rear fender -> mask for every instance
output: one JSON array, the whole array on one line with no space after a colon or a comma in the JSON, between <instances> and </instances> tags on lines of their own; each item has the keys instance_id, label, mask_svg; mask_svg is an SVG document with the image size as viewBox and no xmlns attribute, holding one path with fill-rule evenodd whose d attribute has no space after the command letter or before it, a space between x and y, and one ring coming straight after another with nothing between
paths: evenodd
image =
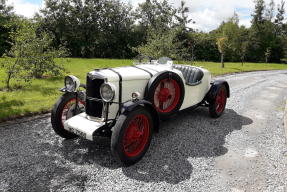
<instances>
[{"instance_id":1,"label":"rear fender","mask_svg":"<svg viewBox=\"0 0 287 192\"><path fill-rule=\"evenodd\" d=\"M211 83L211 87L205 98L206 101L210 103L210 102L214 101L215 98L221 86L225 86L227 91L227 97L230 98L230 88L228 82L224 80L217 80Z\"/></svg>"},{"instance_id":2,"label":"rear fender","mask_svg":"<svg viewBox=\"0 0 287 192\"><path fill-rule=\"evenodd\" d=\"M136 101L129 101L123 104L122 109L121 107L121 112L122 114L126 114L134 110L136 107L141 106L145 107L151 114L151 115L153 119L154 124L154 128L155 132L159 133L159 129L160 121L158 113L151 103L145 100L140 100Z\"/></svg>"}]
</instances>

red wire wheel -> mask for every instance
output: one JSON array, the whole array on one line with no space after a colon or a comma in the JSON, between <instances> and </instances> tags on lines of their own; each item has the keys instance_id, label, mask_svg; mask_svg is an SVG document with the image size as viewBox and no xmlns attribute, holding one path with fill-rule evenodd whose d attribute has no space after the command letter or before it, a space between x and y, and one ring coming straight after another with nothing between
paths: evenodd
<instances>
[{"instance_id":1,"label":"red wire wheel","mask_svg":"<svg viewBox=\"0 0 287 192\"><path fill-rule=\"evenodd\" d=\"M129 157L135 157L139 155L143 150L145 147L147 143L149 138L150 132L149 120L147 116L140 114L141 115L136 115L131 121L128 126L125 132L124 137L123 146L125 154Z\"/></svg>"},{"instance_id":2,"label":"red wire wheel","mask_svg":"<svg viewBox=\"0 0 287 192\"><path fill-rule=\"evenodd\" d=\"M216 112L218 113L222 113L224 109L226 104L227 96L226 92L224 88L221 88L219 92L216 97Z\"/></svg>"},{"instance_id":3,"label":"red wire wheel","mask_svg":"<svg viewBox=\"0 0 287 192\"><path fill-rule=\"evenodd\" d=\"M152 116L149 110L142 106L138 106L133 110L129 112L126 112L120 115L115 126L113 127L111 141L111 149L112 153L117 161L127 166L134 164L139 161L140 161L147 151L150 145L153 133L154 127L154 121Z\"/></svg>"},{"instance_id":4,"label":"red wire wheel","mask_svg":"<svg viewBox=\"0 0 287 192\"><path fill-rule=\"evenodd\" d=\"M65 104L63 109L61 113L61 119L62 125L64 125L65 121L69 119L74 116L74 112L76 105L76 98L73 98L71 99ZM85 102L82 101L78 99L78 108L79 106L78 110L84 110L85 108Z\"/></svg>"},{"instance_id":5,"label":"red wire wheel","mask_svg":"<svg viewBox=\"0 0 287 192\"><path fill-rule=\"evenodd\" d=\"M184 96L184 85L181 78L176 74L171 72L166 72L156 76L151 79L147 89L146 91L146 95L145 96L146 100L150 101L158 112L161 118L164 119L177 112L180 108L183 102Z\"/></svg>"},{"instance_id":6,"label":"red wire wheel","mask_svg":"<svg viewBox=\"0 0 287 192\"><path fill-rule=\"evenodd\" d=\"M210 115L215 118L220 117L223 113L225 109L227 100L227 90L225 86L221 86L218 91L214 99L214 101L210 104L209 109Z\"/></svg>"},{"instance_id":7,"label":"red wire wheel","mask_svg":"<svg viewBox=\"0 0 287 192\"><path fill-rule=\"evenodd\" d=\"M168 113L175 109L179 101L180 95L180 90L179 85L175 80L171 79L163 79L165 80L161 80L157 87L155 91L154 98L154 105L159 112L164 113Z\"/></svg>"},{"instance_id":8,"label":"red wire wheel","mask_svg":"<svg viewBox=\"0 0 287 192\"><path fill-rule=\"evenodd\" d=\"M70 118L78 114L85 109L85 104L82 100L78 99L79 107L77 111L75 113L76 99L75 94L70 93L66 93L60 97L54 106L51 113L51 119L52 127L57 134L62 137L67 139L71 139L77 137L76 135L64 129L64 122Z\"/></svg>"}]
</instances>

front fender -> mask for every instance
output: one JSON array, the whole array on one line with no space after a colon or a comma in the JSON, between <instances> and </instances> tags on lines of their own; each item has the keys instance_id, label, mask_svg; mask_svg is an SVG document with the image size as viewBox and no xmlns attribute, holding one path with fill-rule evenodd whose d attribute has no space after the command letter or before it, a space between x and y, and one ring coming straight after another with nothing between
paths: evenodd
<instances>
[{"instance_id":1,"label":"front fender","mask_svg":"<svg viewBox=\"0 0 287 192\"><path fill-rule=\"evenodd\" d=\"M138 106L143 106L149 110L153 119L154 124L154 128L155 132L159 133L159 129L160 121L158 113L154 107L153 106L151 102L144 100L139 100L135 101L129 101L123 104L121 109L121 113L124 114L132 111Z\"/></svg>"}]
</instances>

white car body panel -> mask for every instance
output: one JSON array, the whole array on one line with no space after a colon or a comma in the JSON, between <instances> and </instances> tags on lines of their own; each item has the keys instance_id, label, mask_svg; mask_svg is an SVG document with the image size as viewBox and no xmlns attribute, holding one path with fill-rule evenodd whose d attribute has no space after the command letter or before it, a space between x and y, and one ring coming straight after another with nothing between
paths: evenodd
<instances>
[{"instance_id":1,"label":"white car body panel","mask_svg":"<svg viewBox=\"0 0 287 192\"><path fill-rule=\"evenodd\" d=\"M174 69L170 67L159 65L140 65L136 67L138 67L147 70L154 75L160 72L167 71L174 72L180 76L184 83L185 89L185 94L183 103L180 109L181 110L185 109L198 104L203 100L205 96L208 92L211 86L210 84L211 80L211 76L210 72L202 68L197 67L204 72L204 76L201 83L199 85L193 86L187 85L181 71ZM125 102L131 100L131 94L138 91L141 95L139 99L143 99L146 87L151 77L148 73L142 70L132 67L123 67L121 68L114 68L114 70L120 73L123 77L122 88L123 95L122 96L122 102ZM114 84L116 88L116 94L118 91L119 87L118 83L119 79L118 75L111 71L114 75L112 77L108 76L108 82ZM116 117L117 112L119 109L119 105L115 104L111 104L110 109L109 118L112 119ZM104 70L102 74L106 75L110 74L110 70ZM118 93L113 101L119 101Z\"/></svg>"},{"instance_id":2,"label":"white car body panel","mask_svg":"<svg viewBox=\"0 0 287 192\"><path fill-rule=\"evenodd\" d=\"M89 140L93 141L93 134L96 130L104 125L104 122L98 122L90 120L88 118L85 112L80 114L75 116L67 120L64 124L64 129L65 129L78 135L84 137Z\"/></svg>"}]
</instances>

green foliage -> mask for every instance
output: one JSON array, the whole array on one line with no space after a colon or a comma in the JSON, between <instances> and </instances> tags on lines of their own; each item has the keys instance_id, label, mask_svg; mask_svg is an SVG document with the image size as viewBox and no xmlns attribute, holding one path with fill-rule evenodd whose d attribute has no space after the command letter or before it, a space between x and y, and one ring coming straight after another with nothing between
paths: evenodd
<instances>
[{"instance_id":1,"label":"green foliage","mask_svg":"<svg viewBox=\"0 0 287 192\"><path fill-rule=\"evenodd\" d=\"M187 12L188 14L189 10L185 5L184 1L181 2L181 6L178 10L169 5L167 1L160 2L156 0L147 0L144 3L139 5L138 13L137 15L140 20L140 24L147 28L147 38L146 43L134 49L139 53L144 55L148 55L156 59L160 57L167 56L171 58L181 60L185 59L190 58L188 50L188 41L189 43L188 34L189 29L187 26L188 23L192 21L188 19Z\"/></svg>"},{"instance_id":2,"label":"green foliage","mask_svg":"<svg viewBox=\"0 0 287 192\"><path fill-rule=\"evenodd\" d=\"M221 37L217 39L217 43L216 43L218 47L218 49L221 54L225 54L225 53L229 46L228 43L228 38L226 37Z\"/></svg>"},{"instance_id":3,"label":"green foliage","mask_svg":"<svg viewBox=\"0 0 287 192\"><path fill-rule=\"evenodd\" d=\"M157 0L146 0L144 3L140 4L137 10L136 11L136 17L139 21L140 25L144 26L147 28L160 31L161 32L168 31L174 24L174 18L177 11L177 10L170 5L167 0L164 0L161 2Z\"/></svg>"},{"instance_id":4,"label":"green foliage","mask_svg":"<svg viewBox=\"0 0 287 192\"><path fill-rule=\"evenodd\" d=\"M137 51L141 54L150 56L156 59L165 56L175 59L177 59L181 60L183 58L179 57L182 54L179 52L178 47L180 47L180 42L176 42L175 40L177 36L178 30L174 29L168 32L162 33L155 33L152 31L149 33L148 40L146 44L137 48Z\"/></svg>"},{"instance_id":5,"label":"green foliage","mask_svg":"<svg viewBox=\"0 0 287 192\"><path fill-rule=\"evenodd\" d=\"M229 42L228 37L222 36L224 37L220 37L218 38L216 43L218 47L218 49L221 54L221 66L222 68L226 67L224 65L224 56L229 47L230 46L228 40Z\"/></svg>"},{"instance_id":6,"label":"green foliage","mask_svg":"<svg viewBox=\"0 0 287 192\"><path fill-rule=\"evenodd\" d=\"M121 58L130 57L132 54L131 47L139 45L137 39L134 38L134 33L138 31L138 28L133 28L134 19L133 18L130 6L124 4L117 0L110 0L100 1L88 0L84 1L76 0L46 0L46 7L41 11L44 16L38 16L38 20L41 24L39 29L54 35L54 46L65 45L71 52L74 57L112 57Z\"/></svg>"},{"instance_id":7,"label":"green foliage","mask_svg":"<svg viewBox=\"0 0 287 192\"><path fill-rule=\"evenodd\" d=\"M49 36L45 33L41 33L37 34L36 31L37 25L25 19L18 19L18 28L16 32L11 32L10 37L12 40L12 45L11 50L4 55L4 59L1 64L5 70L7 74L6 81L5 79L7 89L10 89L10 83L11 79L24 80L22 81L29 82L33 78L43 78L44 74L56 76L61 74L64 69L61 65L57 64L54 59L58 57L65 57L67 52L64 48L55 49L50 46L51 40Z\"/></svg>"},{"instance_id":8,"label":"green foliage","mask_svg":"<svg viewBox=\"0 0 287 192\"><path fill-rule=\"evenodd\" d=\"M11 46L9 43L9 32L11 32L15 27L15 25L13 25L13 20L15 16L14 15L12 11L13 7L9 6L6 5L6 0L0 0L0 57L4 54L6 50L9 50Z\"/></svg>"},{"instance_id":9,"label":"green foliage","mask_svg":"<svg viewBox=\"0 0 287 192\"><path fill-rule=\"evenodd\" d=\"M213 33L215 32L208 33L198 32L196 33L189 33L190 39L189 45L191 49L190 52L192 56L192 61L198 60L201 61L219 61L220 54L216 43L217 34Z\"/></svg>"}]
</instances>

